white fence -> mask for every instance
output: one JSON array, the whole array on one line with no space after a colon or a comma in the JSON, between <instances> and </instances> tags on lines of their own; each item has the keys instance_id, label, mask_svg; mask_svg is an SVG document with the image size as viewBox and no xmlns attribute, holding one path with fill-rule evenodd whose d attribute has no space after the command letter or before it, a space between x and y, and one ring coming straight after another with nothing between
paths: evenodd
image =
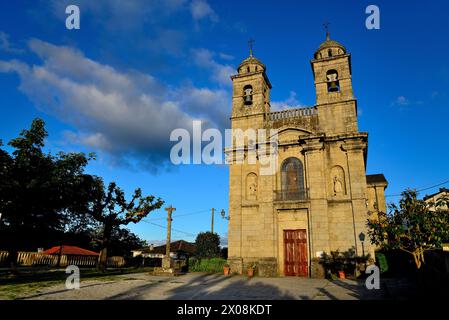
<instances>
[{"instance_id":1,"label":"white fence","mask_svg":"<svg viewBox=\"0 0 449 320\"><path fill-rule=\"evenodd\" d=\"M22 266L57 266L59 257L58 255L51 255L33 252L19 252L17 259L17 265ZM81 267L95 267L98 260L98 256L82 256L64 255L60 255L60 266L63 267L69 265L75 265ZM109 267L123 267L125 264L125 259L121 256L113 256L108 258L107 265ZM0 251L0 266L5 264L7 260L8 255L8 251Z\"/></svg>"}]
</instances>

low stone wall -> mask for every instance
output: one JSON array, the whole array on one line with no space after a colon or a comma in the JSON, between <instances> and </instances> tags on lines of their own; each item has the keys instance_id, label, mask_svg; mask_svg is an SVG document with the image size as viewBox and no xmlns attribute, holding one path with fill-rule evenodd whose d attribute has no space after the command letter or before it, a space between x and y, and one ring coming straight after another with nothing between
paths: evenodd
<instances>
[{"instance_id":1,"label":"low stone wall","mask_svg":"<svg viewBox=\"0 0 449 320\"><path fill-rule=\"evenodd\" d=\"M246 259L238 258L228 258L228 263L230 266L230 272L236 274L246 274L247 270L251 265L255 263L256 265L255 275L263 277L274 277L278 276L277 263L277 258L268 257L266 258L250 258Z\"/></svg>"}]
</instances>

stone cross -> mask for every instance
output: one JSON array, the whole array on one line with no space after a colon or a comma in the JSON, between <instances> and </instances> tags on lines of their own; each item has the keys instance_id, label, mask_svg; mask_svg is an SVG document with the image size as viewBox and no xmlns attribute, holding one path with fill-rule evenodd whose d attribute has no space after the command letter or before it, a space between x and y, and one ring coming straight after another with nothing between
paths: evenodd
<instances>
[{"instance_id":1,"label":"stone cross","mask_svg":"<svg viewBox=\"0 0 449 320\"><path fill-rule=\"evenodd\" d=\"M170 206L164 209L168 212L167 223L167 235L166 252L166 256L164 260L164 267L170 268L170 254L171 234L171 228L172 216L172 212L176 210L176 208L173 208L170 204Z\"/></svg>"}]
</instances>

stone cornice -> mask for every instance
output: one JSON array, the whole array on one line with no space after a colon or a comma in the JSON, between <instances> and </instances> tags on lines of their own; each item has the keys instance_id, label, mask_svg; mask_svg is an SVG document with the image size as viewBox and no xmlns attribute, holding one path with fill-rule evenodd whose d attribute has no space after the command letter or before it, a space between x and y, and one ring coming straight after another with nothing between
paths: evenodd
<instances>
[{"instance_id":1,"label":"stone cornice","mask_svg":"<svg viewBox=\"0 0 449 320\"><path fill-rule=\"evenodd\" d=\"M368 138L368 134L366 133L359 133L350 136L342 137L341 138L343 141L341 147L342 150L348 152L354 152L363 151L367 148Z\"/></svg>"},{"instance_id":2,"label":"stone cornice","mask_svg":"<svg viewBox=\"0 0 449 320\"><path fill-rule=\"evenodd\" d=\"M303 152L308 152L319 151L324 149L324 143L325 137L324 133L319 135L310 135L305 137L301 137L299 140L299 144L303 147Z\"/></svg>"}]
</instances>

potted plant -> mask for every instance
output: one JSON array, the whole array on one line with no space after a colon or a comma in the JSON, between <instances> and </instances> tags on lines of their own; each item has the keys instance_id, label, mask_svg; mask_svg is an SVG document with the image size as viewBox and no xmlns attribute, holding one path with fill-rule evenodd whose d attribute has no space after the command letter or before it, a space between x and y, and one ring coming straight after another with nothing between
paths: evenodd
<instances>
[{"instance_id":1,"label":"potted plant","mask_svg":"<svg viewBox=\"0 0 449 320\"><path fill-rule=\"evenodd\" d=\"M338 261L336 264L337 274L338 274L338 278L343 279L345 279L344 264L342 261Z\"/></svg>"},{"instance_id":2,"label":"potted plant","mask_svg":"<svg viewBox=\"0 0 449 320\"><path fill-rule=\"evenodd\" d=\"M223 267L224 275L229 275L230 273L230 268L229 264L225 264Z\"/></svg>"},{"instance_id":3,"label":"potted plant","mask_svg":"<svg viewBox=\"0 0 449 320\"><path fill-rule=\"evenodd\" d=\"M248 277L253 277L254 275L254 274L256 267L256 263L251 263L253 264L249 265L248 270L247 268Z\"/></svg>"}]
</instances>

